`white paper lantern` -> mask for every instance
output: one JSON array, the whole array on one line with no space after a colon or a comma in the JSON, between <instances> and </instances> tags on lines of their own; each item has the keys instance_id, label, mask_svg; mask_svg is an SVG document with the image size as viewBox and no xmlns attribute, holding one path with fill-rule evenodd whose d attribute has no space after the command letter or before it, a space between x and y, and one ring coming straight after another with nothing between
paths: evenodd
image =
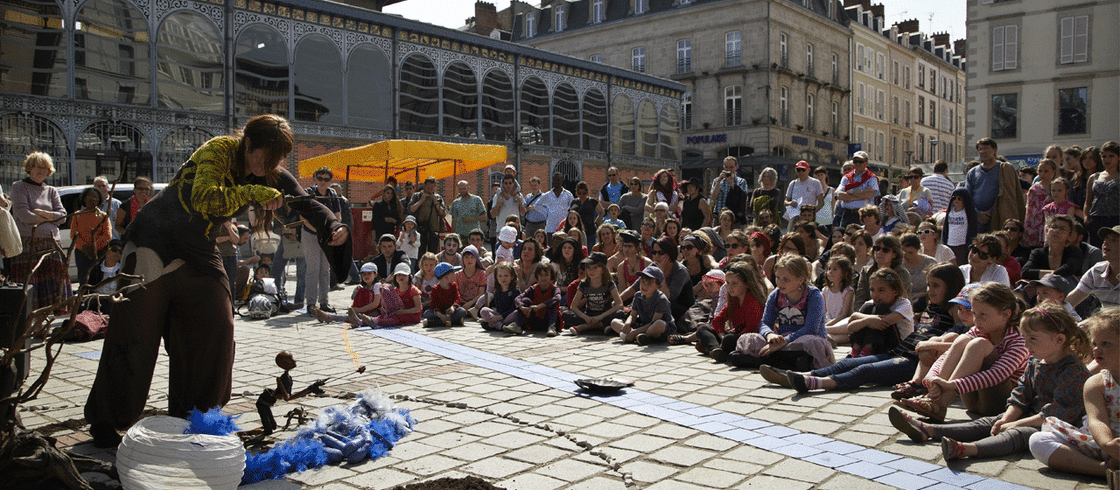
<instances>
[{"instance_id":1,"label":"white paper lantern","mask_svg":"<svg viewBox=\"0 0 1120 490\"><path fill-rule=\"evenodd\" d=\"M141 420L129 429L118 448L116 462L122 485L127 490L184 489L235 489L240 484L244 470L246 454L243 444L236 435L218 436L183 433L189 424L187 420L166 416L153 416Z\"/></svg>"}]
</instances>

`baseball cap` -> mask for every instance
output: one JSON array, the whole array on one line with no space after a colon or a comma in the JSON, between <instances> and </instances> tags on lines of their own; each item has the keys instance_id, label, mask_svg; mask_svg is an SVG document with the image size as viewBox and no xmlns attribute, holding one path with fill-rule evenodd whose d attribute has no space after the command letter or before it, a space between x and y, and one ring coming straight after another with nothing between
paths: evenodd
<instances>
[{"instance_id":1,"label":"baseball cap","mask_svg":"<svg viewBox=\"0 0 1120 490\"><path fill-rule=\"evenodd\" d=\"M1098 229L1098 235L1102 240L1107 239L1110 234L1116 234L1120 235L1120 225L1119 225L1108 228L1102 228Z\"/></svg>"},{"instance_id":2,"label":"baseball cap","mask_svg":"<svg viewBox=\"0 0 1120 490\"><path fill-rule=\"evenodd\" d=\"M855 159L861 159L865 161L869 161L869 156L867 152L863 151L858 151L853 154L852 158Z\"/></svg>"},{"instance_id":3,"label":"baseball cap","mask_svg":"<svg viewBox=\"0 0 1120 490\"><path fill-rule=\"evenodd\" d=\"M657 266L649 265L645 269L638 273L639 275L657 280L659 283L664 281L664 276L661 270Z\"/></svg>"},{"instance_id":4,"label":"baseball cap","mask_svg":"<svg viewBox=\"0 0 1120 490\"><path fill-rule=\"evenodd\" d=\"M376 273L377 269L375 265L371 262L366 262L361 266L360 271L362 273L372 272Z\"/></svg>"},{"instance_id":5,"label":"baseball cap","mask_svg":"<svg viewBox=\"0 0 1120 490\"><path fill-rule=\"evenodd\" d=\"M964 306L966 308L971 309L971 302L970 297L971 293L980 288L982 286L978 283L972 283L972 284L965 285L957 296L949 301L949 303L953 303Z\"/></svg>"},{"instance_id":6,"label":"baseball cap","mask_svg":"<svg viewBox=\"0 0 1120 490\"><path fill-rule=\"evenodd\" d=\"M801 160L796 164L795 168L798 169L804 169L808 170L810 167L807 161Z\"/></svg>"},{"instance_id":7,"label":"baseball cap","mask_svg":"<svg viewBox=\"0 0 1120 490\"><path fill-rule=\"evenodd\" d=\"M454 266L449 263L445 262L441 262L436 266L434 270L434 274L436 277L438 279L443 277L450 273L453 273L461 270L461 266Z\"/></svg>"},{"instance_id":8,"label":"baseball cap","mask_svg":"<svg viewBox=\"0 0 1120 490\"><path fill-rule=\"evenodd\" d=\"M605 253L597 252L592 252L589 256L580 262L584 265L603 264L607 264L608 258Z\"/></svg>"},{"instance_id":9,"label":"baseball cap","mask_svg":"<svg viewBox=\"0 0 1120 490\"><path fill-rule=\"evenodd\" d=\"M401 274L406 275L411 275L411 269L408 264L401 262L394 268L393 273L395 275Z\"/></svg>"},{"instance_id":10,"label":"baseball cap","mask_svg":"<svg viewBox=\"0 0 1120 490\"><path fill-rule=\"evenodd\" d=\"M639 234L632 230L628 229L622 231L619 235L621 240L625 243L641 244L641 238Z\"/></svg>"},{"instance_id":11,"label":"baseball cap","mask_svg":"<svg viewBox=\"0 0 1120 490\"><path fill-rule=\"evenodd\" d=\"M1069 278L1051 273L1050 273L1037 280L1029 281L1032 285L1049 287L1059 291L1067 295L1074 290L1075 284Z\"/></svg>"}]
</instances>

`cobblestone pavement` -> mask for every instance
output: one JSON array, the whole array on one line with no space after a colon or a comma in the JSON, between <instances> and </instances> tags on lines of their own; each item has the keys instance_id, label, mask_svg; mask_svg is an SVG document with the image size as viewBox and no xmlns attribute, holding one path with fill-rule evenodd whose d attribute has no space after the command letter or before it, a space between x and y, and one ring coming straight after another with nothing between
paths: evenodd
<instances>
[{"instance_id":1,"label":"cobblestone pavement","mask_svg":"<svg viewBox=\"0 0 1120 490\"><path fill-rule=\"evenodd\" d=\"M804 395L766 383L757 373L717 364L687 346L634 346L599 336L547 338L539 334L519 336L483 331L476 322L463 327L426 329L416 325L399 330L345 331L358 362L368 370L327 385L327 395L338 395L371 387L398 397L397 404L410 410L419 423L388 456L361 464L329 467L247 487L253 489L321 488L325 489L386 488L427 479L476 475L507 489L678 489L727 488L838 489L864 488L944 489L1044 488L1053 490L1103 488L1104 481L1049 472L1028 454L1011 458L953 462L946 469L937 444L914 445L891 426L885 413L891 402L886 388ZM234 395L225 412L240 415L240 426L251 429L259 422L253 403L261 389L273 386L280 371L272 361L278 350L290 350L300 365L292 374L298 391L318 377L340 377L354 371L356 363L345 347L341 325L318 324L310 316L293 313L262 321L236 320L237 359L234 368ZM101 341L66 345L41 397L22 408L22 421L30 428L78 418L95 374ZM666 405L667 411L631 399L591 398L575 395L565 380L576 377L617 377L637 383L627 396ZM94 449L85 428L54 433L61 445L111 461L115 452ZM161 354L149 398L151 408L166 408L167 359ZM345 401L329 396L305 398L273 407L278 419L296 404L314 412ZM350 289L330 293L334 306L349 304ZM948 420L965 420L969 417L958 404L949 410ZM748 421L735 427L711 421ZM295 431L277 432L280 441Z\"/></svg>"}]
</instances>

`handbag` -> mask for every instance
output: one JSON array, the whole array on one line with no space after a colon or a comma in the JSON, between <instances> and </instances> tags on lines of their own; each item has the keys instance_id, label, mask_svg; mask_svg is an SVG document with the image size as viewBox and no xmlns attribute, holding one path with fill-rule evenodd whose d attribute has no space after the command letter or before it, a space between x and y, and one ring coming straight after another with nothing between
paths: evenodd
<instances>
[{"instance_id":1,"label":"handbag","mask_svg":"<svg viewBox=\"0 0 1120 490\"><path fill-rule=\"evenodd\" d=\"M16 223L13 216L10 213L7 208L0 207L0 255L6 258L14 257L21 254L23 250L22 240Z\"/></svg>"}]
</instances>

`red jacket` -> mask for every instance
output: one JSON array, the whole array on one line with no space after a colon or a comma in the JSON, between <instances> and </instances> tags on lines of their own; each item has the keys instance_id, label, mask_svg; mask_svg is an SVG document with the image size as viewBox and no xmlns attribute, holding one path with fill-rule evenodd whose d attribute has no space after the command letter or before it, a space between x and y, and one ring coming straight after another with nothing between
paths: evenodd
<instances>
[{"instance_id":1,"label":"red jacket","mask_svg":"<svg viewBox=\"0 0 1120 490\"><path fill-rule=\"evenodd\" d=\"M740 305L739 298L729 297L724 307L713 318L711 326L715 332L722 334L726 331L739 335L746 333L757 333L763 316L764 306L752 295L748 293Z\"/></svg>"}]
</instances>

